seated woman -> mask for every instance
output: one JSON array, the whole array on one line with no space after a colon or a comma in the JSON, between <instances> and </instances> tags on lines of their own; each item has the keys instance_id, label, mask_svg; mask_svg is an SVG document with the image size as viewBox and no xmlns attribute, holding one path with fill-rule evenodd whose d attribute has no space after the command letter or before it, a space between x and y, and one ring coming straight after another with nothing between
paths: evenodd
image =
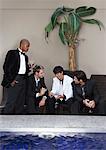
<instances>
[{"instance_id":1,"label":"seated woman","mask_svg":"<svg viewBox=\"0 0 106 150\"><path fill-rule=\"evenodd\" d=\"M27 110L29 114L34 114L39 113L37 114L41 113L40 114L44 113L44 110L43 109L46 104L46 103L48 99L48 91L45 84L44 79L44 67L42 66L36 65L33 69L33 74L30 75L28 81L28 90L27 94L28 104Z\"/></svg>"},{"instance_id":2,"label":"seated woman","mask_svg":"<svg viewBox=\"0 0 106 150\"><path fill-rule=\"evenodd\" d=\"M86 75L83 71L79 70L80 71L75 71L74 76L74 83L76 84L73 84L73 88L74 86L73 90L75 101L76 99L79 103L79 113L86 114L93 114L98 113L98 109L97 108L100 98L100 97L96 84L94 80L87 79Z\"/></svg>"}]
</instances>

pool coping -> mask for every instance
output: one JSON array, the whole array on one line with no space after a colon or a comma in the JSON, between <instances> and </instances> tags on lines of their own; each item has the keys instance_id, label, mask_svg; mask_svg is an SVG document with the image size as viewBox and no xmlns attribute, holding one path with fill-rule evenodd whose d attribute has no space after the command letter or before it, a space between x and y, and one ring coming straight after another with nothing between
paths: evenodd
<instances>
[{"instance_id":1,"label":"pool coping","mask_svg":"<svg viewBox=\"0 0 106 150\"><path fill-rule=\"evenodd\" d=\"M62 115L58 116L54 115L36 115L38 116L26 115L19 116L13 115L0 115L0 132L4 131L7 132L22 132L39 134L61 134L66 133L70 134L75 133L106 133L106 117L104 116L66 116Z\"/></svg>"}]
</instances>

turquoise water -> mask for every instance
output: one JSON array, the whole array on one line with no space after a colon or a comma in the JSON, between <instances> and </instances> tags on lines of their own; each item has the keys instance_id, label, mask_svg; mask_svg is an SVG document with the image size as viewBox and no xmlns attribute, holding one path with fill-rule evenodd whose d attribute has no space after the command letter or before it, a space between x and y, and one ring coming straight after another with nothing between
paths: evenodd
<instances>
[{"instance_id":1,"label":"turquoise water","mask_svg":"<svg viewBox=\"0 0 106 150\"><path fill-rule=\"evenodd\" d=\"M71 136L56 136L52 137L45 135L44 137L40 137L37 135L29 134L27 133L26 135L10 132L0 132L0 150L106 150L106 133L88 133L84 134L80 133L76 133L75 135Z\"/></svg>"}]
</instances>

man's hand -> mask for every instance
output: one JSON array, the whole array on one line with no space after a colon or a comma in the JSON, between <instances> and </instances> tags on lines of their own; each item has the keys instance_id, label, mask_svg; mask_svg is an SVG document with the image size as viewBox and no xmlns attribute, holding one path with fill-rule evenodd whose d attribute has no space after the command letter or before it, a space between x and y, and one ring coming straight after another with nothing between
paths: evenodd
<instances>
[{"instance_id":1,"label":"man's hand","mask_svg":"<svg viewBox=\"0 0 106 150\"><path fill-rule=\"evenodd\" d=\"M90 108L95 108L95 102L96 101L92 100L88 103L90 104Z\"/></svg>"},{"instance_id":2,"label":"man's hand","mask_svg":"<svg viewBox=\"0 0 106 150\"><path fill-rule=\"evenodd\" d=\"M49 96L52 97L55 95L51 92L49 92Z\"/></svg>"},{"instance_id":3,"label":"man's hand","mask_svg":"<svg viewBox=\"0 0 106 150\"><path fill-rule=\"evenodd\" d=\"M64 99L64 95L57 95L53 96L57 99L60 99L62 101Z\"/></svg>"},{"instance_id":4,"label":"man's hand","mask_svg":"<svg viewBox=\"0 0 106 150\"><path fill-rule=\"evenodd\" d=\"M17 80L13 80L11 84L12 87L16 86L14 85L18 83L18 81Z\"/></svg>"},{"instance_id":5,"label":"man's hand","mask_svg":"<svg viewBox=\"0 0 106 150\"><path fill-rule=\"evenodd\" d=\"M42 87L40 91L40 96L43 96L47 90L47 89Z\"/></svg>"},{"instance_id":6,"label":"man's hand","mask_svg":"<svg viewBox=\"0 0 106 150\"><path fill-rule=\"evenodd\" d=\"M89 105L90 100L89 99L85 99L84 101L83 99L83 104L84 104L88 107L90 107L90 103Z\"/></svg>"},{"instance_id":7,"label":"man's hand","mask_svg":"<svg viewBox=\"0 0 106 150\"><path fill-rule=\"evenodd\" d=\"M60 99L62 101L64 98L64 96L62 95L58 95L57 99Z\"/></svg>"},{"instance_id":8,"label":"man's hand","mask_svg":"<svg viewBox=\"0 0 106 150\"><path fill-rule=\"evenodd\" d=\"M59 98L64 98L64 96L63 95L59 95L58 98L61 99Z\"/></svg>"},{"instance_id":9,"label":"man's hand","mask_svg":"<svg viewBox=\"0 0 106 150\"><path fill-rule=\"evenodd\" d=\"M43 97L42 99L39 103L39 107L46 105L45 104L45 99Z\"/></svg>"},{"instance_id":10,"label":"man's hand","mask_svg":"<svg viewBox=\"0 0 106 150\"><path fill-rule=\"evenodd\" d=\"M84 101L83 99L83 103L88 107L91 108L95 108L95 104L96 105L94 100L85 99Z\"/></svg>"}]
</instances>

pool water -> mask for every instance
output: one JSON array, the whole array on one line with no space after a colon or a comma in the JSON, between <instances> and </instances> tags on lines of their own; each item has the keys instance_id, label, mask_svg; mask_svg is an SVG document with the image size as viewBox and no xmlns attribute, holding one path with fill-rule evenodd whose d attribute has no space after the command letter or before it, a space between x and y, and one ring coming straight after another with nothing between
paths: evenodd
<instances>
[{"instance_id":1,"label":"pool water","mask_svg":"<svg viewBox=\"0 0 106 150\"><path fill-rule=\"evenodd\" d=\"M23 135L24 134L19 133L7 132L0 132L0 150L106 150L106 133L88 133L84 134L80 133L75 133L74 135L68 136L55 136L53 137L49 135L50 136L44 135L43 137L37 136L39 135L29 134L27 133Z\"/></svg>"}]
</instances>

